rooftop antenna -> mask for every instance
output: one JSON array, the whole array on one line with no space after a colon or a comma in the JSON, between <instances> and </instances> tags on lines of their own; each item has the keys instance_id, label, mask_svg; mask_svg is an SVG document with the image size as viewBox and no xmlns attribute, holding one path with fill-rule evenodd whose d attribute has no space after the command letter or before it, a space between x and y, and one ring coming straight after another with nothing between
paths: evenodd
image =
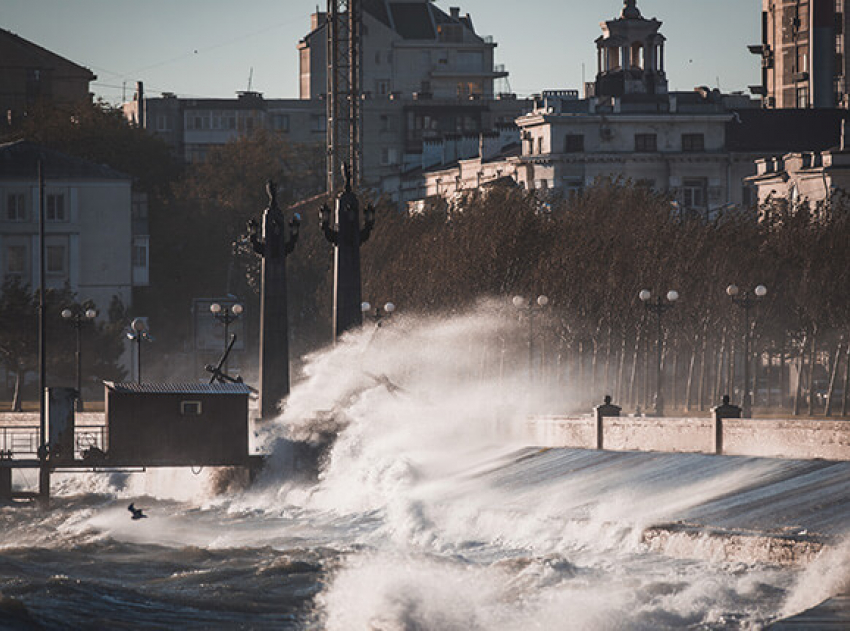
<instances>
[{"instance_id":1,"label":"rooftop antenna","mask_svg":"<svg viewBox=\"0 0 850 631\"><path fill-rule=\"evenodd\" d=\"M247 90L249 93L253 90L252 89L253 67L251 67L249 72L249 76Z\"/></svg>"}]
</instances>

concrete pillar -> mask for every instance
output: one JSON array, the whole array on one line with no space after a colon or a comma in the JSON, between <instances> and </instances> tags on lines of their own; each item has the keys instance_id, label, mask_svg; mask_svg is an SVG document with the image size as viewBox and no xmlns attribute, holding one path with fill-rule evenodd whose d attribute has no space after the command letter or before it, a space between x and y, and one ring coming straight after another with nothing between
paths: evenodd
<instances>
[{"instance_id":1,"label":"concrete pillar","mask_svg":"<svg viewBox=\"0 0 850 631\"><path fill-rule=\"evenodd\" d=\"M275 183L267 182L269 204L263 215L261 230L256 223L249 223L250 238L255 252L262 257L262 277L260 333L260 414L263 419L274 418L278 413L278 403L287 397L290 389L288 312L286 274L286 258L294 249L299 233L300 218L297 214L287 223L277 203Z\"/></svg>"},{"instance_id":2,"label":"concrete pillar","mask_svg":"<svg viewBox=\"0 0 850 631\"><path fill-rule=\"evenodd\" d=\"M0 466L0 501L12 501L12 467Z\"/></svg>"},{"instance_id":3,"label":"concrete pillar","mask_svg":"<svg viewBox=\"0 0 850 631\"><path fill-rule=\"evenodd\" d=\"M604 432L603 421L604 417L620 417L621 407L611 404L611 396L605 395L604 404L595 407L594 410L596 425L595 431L596 439L596 448L601 451L604 447Z\"/></svg>"},{"instance_id":4,"label":"concrete pillar","mask_svg":"<svg viewBox=\"0 0 850 631\"><path fill-rule=\"evenodd\" d=\"M724 449L723 438L723 420L729 418L741 418L741 407L730 404L730 399L728 395L724 395L722 405L712 408L712 412L714 427L714 438L715 454L721 455Z\"/></svg>"}]
</instances>

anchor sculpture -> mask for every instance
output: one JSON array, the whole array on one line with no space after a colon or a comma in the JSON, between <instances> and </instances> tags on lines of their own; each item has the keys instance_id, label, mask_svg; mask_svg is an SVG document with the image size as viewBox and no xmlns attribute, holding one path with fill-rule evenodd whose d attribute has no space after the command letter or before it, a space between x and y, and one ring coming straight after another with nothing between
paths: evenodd
<instances>
[{"instance_id":1,"label":"anchor sculpture","mask_svg":"<svg viewBox=\"0 0 850 631\"><path fill-rule=\"evenodd\" d=\"M232 376L224 372L223 367L226 363L229 355L235 343L237 338L236 334L232 334L229 342L223 354L217 364L214 366L210 364L205 365L205 370L211 374L209 384L218 383L233 383L244 384L242 377L238 375ZM245 384L254 394L258 393L258 390L246 384Z\"/></svg>"}]
</instances>

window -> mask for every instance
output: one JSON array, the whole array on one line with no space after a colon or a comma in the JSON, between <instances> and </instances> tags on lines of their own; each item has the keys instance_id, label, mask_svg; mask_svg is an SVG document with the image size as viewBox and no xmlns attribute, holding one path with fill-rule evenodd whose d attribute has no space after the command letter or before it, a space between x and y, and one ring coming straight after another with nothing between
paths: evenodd
<instances>
[{"instance_id":1,"label":"window","mask_svg":"<svg viewBox=\"0 0 850 631\"><path fill-rule=\"evenodd\" d=\"M156 127L157 131L164 132L171 131L171 120L169 116L161 114L156 116Z\"/></svg>"},{"instance_id":2,"label":"window","mask_svg":"<svg viewBox=\"0 0 850 631\"><path fill-rule=\"evenodd\" d=\"M319 132L323 133L326 132L326 119L324 115L311 115L311 130L314 132Z\"/></svg>"},{"instance_id":3,"label":"window","mask_svg":"<svg viewBox=\"0 0 850 631\"><path fill-rule=\"evenodd\" d=\"M142 237L134 237L132 248L132 265L135 267L139 267L146 268L148 265L148 248L149 238L146 236Z\"/></svg>"},{"instance_id":4,"label":"window","mask_svg":"<svg viewBox=\"0 0 850 631\"><path fill-rule=\"evenodd\" d=\"M398 160L398 153L395 148L383 147L381 150L381 164L385 166L397 164Z\"/></svg>"},{"instance_id":5,"label":"window","mask_svg":"<svg viewBox=\"0 0 850 631\"><path fill-rule=\"evenodd\" d=\"M181 416L200 416L202 413L202 401L181 401L180 406Z\"/></svg>"},{"instance_id":6,"label":"window","mask_svg":"<svg viewBox=\"0 0 850 631\"><path fill-rule=\"evenodd\" d=\"M67 251L65 245L47 245L45 249L46 253L46 270L47 274L55 275L59 276L67 274Z\"/></svg>"},{"instance_id":7,"label":"window","mask_svg":"<svg viewBox=\"0 0 850 631\"><path fill-rule=\"evenodd\" d=\"M703 208L706 204L706 181L702 179L693 178L695 179L684 179L682 189L682 203L685 207L696 208Z\"/></svg>"},{"instance_id":8,"label":"window","mask_svg":"<svg viewBox=\"0 0 850 631\"><path fill-rule=\"evenodd\" d=\"M653 152L657 151L657 138L656 134L635 134L635 152Z\"/></svg>"},{"instance_id":9,"label":"window","mask_svg":"<svg viewBox=\"0 0 850 631\"><path fill-rule=\"evenodd\" d=\"M389 94L390 90L390 84L389 80L377 80L375 83L375 93L381 96L385 96Z\"/></svg>"},{"instance_id":10,"label":"window","mask_svg":"<svg viewBox=\"0 0 850 631\"><path fill-rule=\"evenodd\" d=\"M682 134L682 150L686 152L700 152L705 150L704 134L697 133L695 134Z\"/></svg>"},{"instance_id":11,"label":"window","mask_svg":"<svg viewBox=\"0 0 850 631\"><path fill-rule=\"evenodd\" d=\"M565 139L565 153L575 153L584 151L584 136L580 134L568 134Z\"/></svg>"},{"instance_id":12,"label":"window","mask_svg":"<svg viewBox=\"0 0 850 631\"><path fill-rule=\"evenodd\" d=\"M65 203L65 198L63 194L48 194L46 202L45 217L46 221L59 222L64 222L68 220Z\"/></svg>"},{"instance_id":13,"label":"window","mask_svg":"<svg viewBox=\"0 0 850 631\"><path fill-rule=\"evenodd\" d=\"M537 154L542 154L543 152L543 137L541 136L537 138Z\"/></svg>"},{"instance_id":14,"label":"window","mask_svg":"<svg viewBox=\"0 0 850 631\"><path fill-rule=\"evenodd\" d=\"M27 248L23 245L11 245L6 248L5 267L5 272L7 276L25 276L27 271Z\"/></svg>"},{"instance_id":15,"label":"window","mask_svg":"<svg viewBox=\"0 0 850 631\"><path fill-rule=\"evenodd\" d=\"M583 194L583 181L580 179L571 179L565 181L566 198L570 201L575 201Z\"/></svg>"},{"instance_id":16,"label":"window","mask_svg":"<svg viewBox=\"0 0 850 631\"><path fill-rule=\"evenodd\" d=\"M10 193L7 195L6 214L5 219L9 221L21 222L27 220L26 195L23 193Z\"/></svg>"},{"instance_id":17,"label":"window","mask_svg":"<svg viewBox=\"0 0 850 631\"><path fill-rule=\"evenodd\" d=\"M133 286L147 286L150 284L149 273L149 236L145 235L138 235L133 237L131 252L132 272L132 280Z\"/></svg>"},{"instance_id":18,"label":"window","mask_svg":"<svg viewBox=\"0 0 850 631\"><path fill-rule=\"evenodd\" d=\"M272 116L272 125L275 130L280 131L288 132L290 128L290 123L288 114L276 114Z\"/></svg>"}]
</instances>

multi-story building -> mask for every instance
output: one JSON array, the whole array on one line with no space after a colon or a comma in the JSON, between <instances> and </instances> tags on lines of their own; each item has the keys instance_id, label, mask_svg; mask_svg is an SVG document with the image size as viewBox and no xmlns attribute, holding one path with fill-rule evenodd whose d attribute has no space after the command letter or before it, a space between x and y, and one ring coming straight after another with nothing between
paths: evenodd
<instances>
[{"instance_id":1,"label":"multi-story building","mask_svg":"<svg viewBox=\"0 0 850 631\"><path fill-rule=\"evenodd\" d=\"M445 13L427 0L368 0L363 3L362 71L363 107L363 182L398 198L398 173L421 166L428 147L446 136L464 135L477 137L510 123L532 104L496 90L496 83L508 74L493 64L494 42L475 33L470 15L462 15L457 7ZM124 104L125 116L167 141L177 154L189 162L203 160L208 150L258 126L283 132L294 143L322 143L326 142L327 44L326 13L313 14L310 32L299 44L301 86L299 99L267 99L255 92L240 93L236 99L182 99L170 94L147 99L140 86L134 101Z\"/></svg>"},{"instance_id":2,"label":"multi-story building","mask_svg":"<svg viewBox=\"0 0 850 631\"><path fill-rule=\"evenodd\" d=\"M148 284L148 239L146 234L133 234L134 210L138 220L144 218L144 200L133 198L131 177L104 166L64 154L27 141L0 144L0 277L16 276L25 284L34 289L40 285L39 215L41 210L38 165L41 161L44 181L45 277L48 288L62 288L67 284L80 300L93 300L104 315L114 295L127 306L132 306L133 287Z\"/></svg>"},{"instance_id":3,"label":"multi-story building","mask_svg":"<svg viewBox=\"0 0 850 631\"><path fill-rule=\"evenodd\" d=\"M71 104L84 100L90 100L89 83L97 77L89 70L41 47L11 32L0 29L0 105L1 125L11 124L24 115L33 107L42 102L56 105Z\"/></svg>"},{"instance_id":4,"label":"multi-story building","mask_svg":"<svg viewBox=\"0 0 850 631\"><path fill-rule=\"evenodd\" d=\"M847 13L846 0L762 0L762 43L748 48L761 57L762 71L762 85L750 87L752 92L762 96L766 108L819 108L848 107L847 62L847 46L850 41L850 17Z\"/></svg>"},{"instance_id":5,"label":"multi-story building","mask_svg":"<svg viewBox=\"0 0 850 631\"><path fill-rule=\"evenodd\" d=\"M124 114L130 120L166 142L172 149L175 155L189 163L204 161L210 148L223 145L229 141L261 128L274 130L285 134L293 143L323 143L325 138L325 116L324 103L294 99L266 99L259 92L239 92L236 99L206 98L182 99L169 92L153 98L146 98L142 84L138 84L134 100L123 105Z\"/></svg>"},{"instance_id":6,"label":"multi-story building","mask_svg":"<svg viewBox=\"0 0 850 631\"><path fill-rule=\"evenodd\" d=\"M400 171L421 163L424 144L448 134L477 134L493 130L500 123L509 122L529 108L530 103L498 90L496 82L507 77L508 72L494 64L495 42L476 33L471 16L452 6L447 14L429 0L367 0L363 2L362 71L361 87L364 93L362 146L364 182L374 186L394 180ZM311 32L299 43L300 63L300 95L302 99L324 100L327 91L327 22L325 13L318 12L312 16ZM383 191L397 197L400 191L390 188Z\"/></svg>"},{"instance_id":7,"label":"multi-story building","mask_svg":"<svg viewBox=\"0 0 850 631\"><path fill-rule=\"evenodd\" d=\"M436 195L446 198L508 176L520 186L531 189L554 190L571 196L601 178L627 179L671 195L684 210L707 216L726 206L749 206L757 201L753 188L745 178L755 174L755 159L797 151L823 150L838 142L842 119L849 117L844 110L763 110L759 103L742 94L725 95L702 86L691 92L669 92L664 69L664 38L659 32L661 21L643 18L634 0L628 0L619 17L602 23L603 36L596 40L599 64L596 81L587 87L587 98L580 99L577 91L550 91L537 98L533 111L517 119L521 151L504 144L506 156L493 158L499 148L478 156L408 174L401 183L405 202Z\"/></svg>"}]
</instances>

